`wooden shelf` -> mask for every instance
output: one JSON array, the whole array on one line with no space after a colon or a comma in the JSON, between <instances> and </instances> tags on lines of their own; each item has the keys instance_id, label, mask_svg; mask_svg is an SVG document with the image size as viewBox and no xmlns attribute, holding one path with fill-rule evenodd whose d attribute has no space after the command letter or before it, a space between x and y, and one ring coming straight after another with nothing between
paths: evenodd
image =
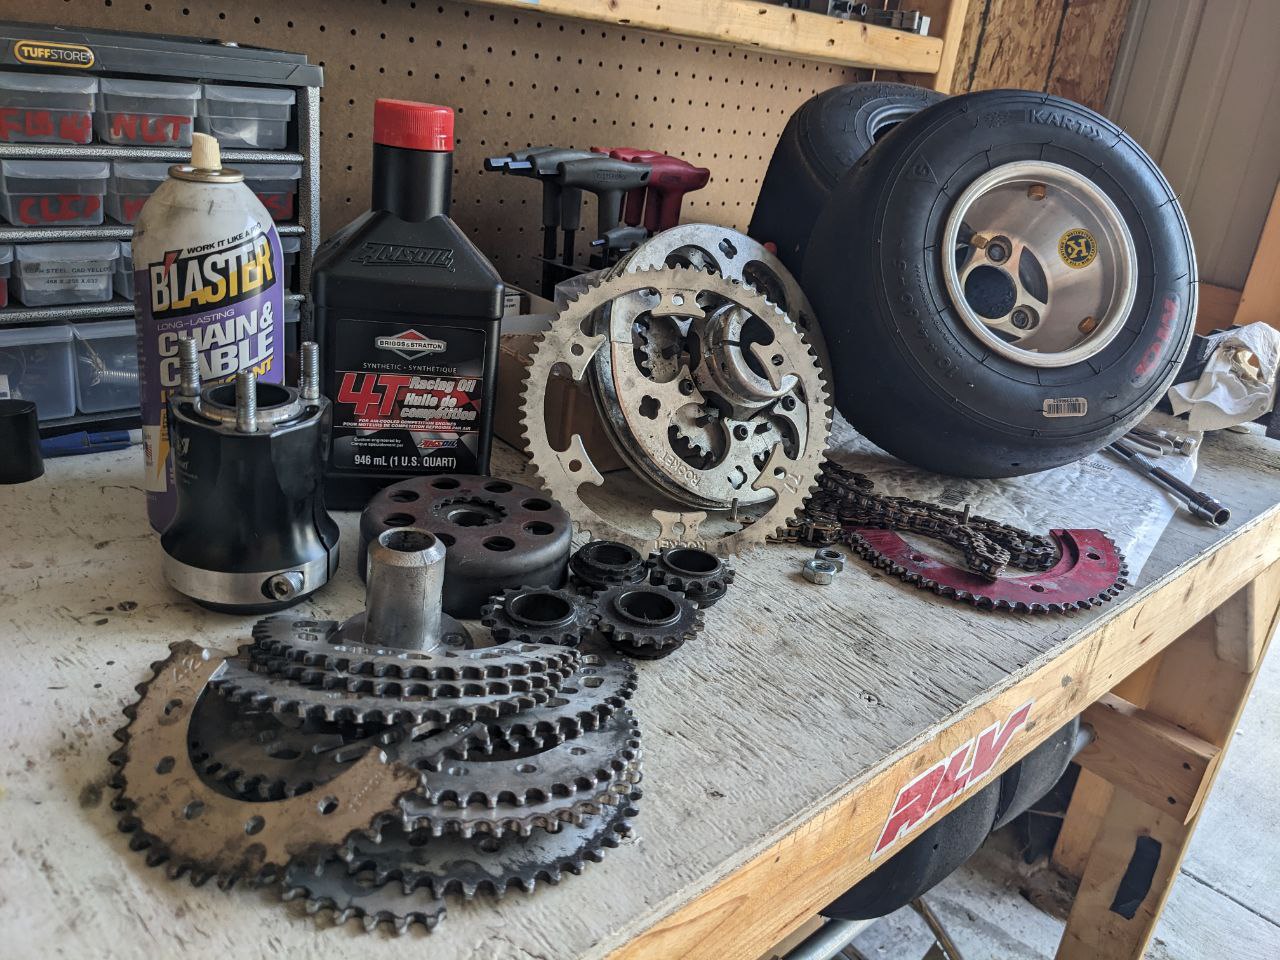
<instances>
[{"instance_id":1,"label":"wooden shelf","mask_svg":"<svg viewBox=\"0 0 1280 960\"><path fill-rule=\"evenodd\" d=\"M943 40L805 11L741 0L472 0L482 5L520 9L530 13L605 23L711 41L808 60L828 62L853 67L930 74L937 73L943 58Z\"/></svg>"}]
</instances>

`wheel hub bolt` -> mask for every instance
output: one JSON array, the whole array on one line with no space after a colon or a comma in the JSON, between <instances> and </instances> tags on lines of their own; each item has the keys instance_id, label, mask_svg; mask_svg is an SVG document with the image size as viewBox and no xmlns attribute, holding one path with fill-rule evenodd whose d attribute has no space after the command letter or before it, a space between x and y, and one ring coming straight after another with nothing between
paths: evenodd
<instances>
[{"instance_id":1,"label":"wheel hub bolt","mask_svg":"<svg viewBox=\"0 0 1280 960\"><path fill-rule=\"evenodd\" d=\"M988 243L985 249L988 259L996 263L1004 262L1008 256L1008 251L1002 243L993 241Z\"/></svg>"},{"instance_id":2,"label":"wheel hub bolt","mask_svg":"<svg viewBox=\"0 0 1280 960\"><path fill-rule=\"evenodd\" d=\"M733 432L735 439L740 440L747 440L749 433L748 428L744 425L740 424L735 426Z\"/></svg>"},{"instance_id":3,"label":"wheel hub bolt","mask_svg":"<svg viewBox=\"0 0 1280 960\"><path fill-rule=\"evenodd\" d=\"M1011 319L1012 324L1019 329L1026 329L1031 326L1031 319L1030 315L1026 310L1018 309L1013 312Z\"/></svg>"},{"instance_id":4,"label":"wheel hub bolt","mask_svg":"<svg viewBox=\"0 0 1280 960\"><path fill-rule=\"evenodd\" d=\"M680 382L679 389L682 394L686 396L691 395L694 391L694 385L691 380L685 379Z\"/></svg>"}]
</instances>

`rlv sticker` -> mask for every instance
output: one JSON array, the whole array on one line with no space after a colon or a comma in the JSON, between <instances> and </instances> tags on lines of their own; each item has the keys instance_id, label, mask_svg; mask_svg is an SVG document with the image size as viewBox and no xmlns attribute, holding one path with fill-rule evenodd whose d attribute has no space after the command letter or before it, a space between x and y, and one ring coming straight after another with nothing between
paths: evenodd
<instances>
[{"instance_id":1,"label":"rlv sticker","mask_svg":"<svg viewBox=\"0 0 1280 960\"><path fill-rule=\"evenodd\" d=\"M911 834L928 820L931 814L949 800L970 790L992 770L1006 751L1014 735L1025 726L1034 703L1033 699L1015 710L1003 723L996 723L961 745L948 757L940 761L913 779L900 790L890 811L871 857L873 861L901 838Z\"/></svg>"}]
</instances>

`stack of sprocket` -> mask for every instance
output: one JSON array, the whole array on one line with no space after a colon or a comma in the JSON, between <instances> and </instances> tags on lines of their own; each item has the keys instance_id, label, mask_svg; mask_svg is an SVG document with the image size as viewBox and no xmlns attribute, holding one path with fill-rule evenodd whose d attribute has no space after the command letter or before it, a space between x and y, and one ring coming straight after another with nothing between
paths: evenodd
<instances>
[{"instance_id":1,"label":"stack of sprocket","mask_svg":"<svg viewBox=\"0 0 1280 960\"><path fill-rule=\"evenodd\" d=\"M331 912L338 922L360 916L369 930L384 922L400 933L416 922L432 929L444 915L446 895L504 894L512 886L530 892L539 881L556 883L629 835L640 794L639 726L626 704L636 688L636 668L589 638L576 648L519 641L475 648L463 627L449 620L437 646L422 652L361 644L364 613L344 623L276 617L258 622L250 642L231 658L188 642L177 644L127 712L131 722L116 735L124 744L114 755L121 826L153 865L166 864L171 877L189 874L193 882L281 884L284 899L304 899L309 913Z\"/></svg>"}]
</instances>

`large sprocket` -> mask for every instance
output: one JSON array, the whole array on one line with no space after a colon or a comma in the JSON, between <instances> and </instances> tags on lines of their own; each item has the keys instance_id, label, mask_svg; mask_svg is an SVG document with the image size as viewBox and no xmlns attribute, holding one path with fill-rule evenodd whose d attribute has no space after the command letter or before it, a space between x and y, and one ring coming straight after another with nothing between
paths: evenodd
<instances>
[{"instance_id":1,"label":"large sprocket","mask_svg":"<svg viewBox=\"0 0 1280 960\"><path fill-rule=\"evenodd\" d=\"M570 512L579 531L596 538L620 540L645 551L680 544L697 546L723 554L735 554L765 541L798 512L815 485L830 431L831 417L828 389L814 353L785 314L750 287L698 270L679 268L629 273L588 283L576 298L568 301L549 329L534 343L522 397L522 424L532 466L546 489ZM602 347L612 349L607 334L596 332L597 312L620 299L635 295L646 297L650 316L706 318L701 302L711 298L719 304L731 304L767 321L776 338L757 361L773 380L794 375L802 402L796 405L807 418L803 445L789 454L784 443L776 443L754 477L747 480L751 490L771 492L772 502L745 510L691 509L645 478L642 459L672 455L665 434L661 439L662 450L622 450L653 496L630 518L601 504L600 496L583 497L584 486L604 486L604 478L594 465L579 434L572 437L564 450L555 449L545 416L545 398L554 371L565 369L576 383L584 383ZM690 402L703 402L696 388L680 397ZM680 405L673 394L668 405L673 413ZM626 330L627 344L631 345L632 330ZM681 390L678 381L670 389Z\"/></svg>"}]
</instances>

